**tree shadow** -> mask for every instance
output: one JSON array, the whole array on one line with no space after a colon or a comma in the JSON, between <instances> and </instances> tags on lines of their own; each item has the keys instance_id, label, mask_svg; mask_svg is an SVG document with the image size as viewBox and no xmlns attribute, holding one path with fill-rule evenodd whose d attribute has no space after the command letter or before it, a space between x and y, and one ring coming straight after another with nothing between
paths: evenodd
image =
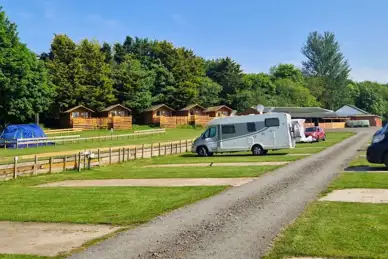
<instances>
[{"instance_id":1,"label":"tree shadow","mask_svg":"<svg viewBox=\"0 0 388 259\"><path fill-rule=\"evenodd\" d=\"M387 167L383 166L373 166L375 167L367 166L350 166L346 168L345 167L345 171L353 171L357 172L372 171L388 171Z\"/></svg>"}]
</instances>

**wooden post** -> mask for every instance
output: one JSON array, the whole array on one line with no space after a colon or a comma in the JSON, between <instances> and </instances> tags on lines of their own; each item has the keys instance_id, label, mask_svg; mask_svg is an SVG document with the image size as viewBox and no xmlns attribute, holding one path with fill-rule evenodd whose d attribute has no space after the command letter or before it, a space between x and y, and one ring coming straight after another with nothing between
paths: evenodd
<instances>
[{"instance_id":1,"label":"wooden post","mask_svg":"<svg viewBox=\"0 0 388 259\"><path fill-rule=\"evenodd\" d=\"M97 150L98 161L100 164L100 149Z\"/></svg>"},{"instance_id":2,"label":"wooden post","mask_svg":"<svg viewBox=\"0 0 388 259\"><path fill-rule=\"evenodd\" d=\"M63 171L66 171L67 158L66 154L63 159Z\"/></svg>"},{"instance_id":3,"label":"wooden post","mask_svg":"<svg viewBox=\"0 0 388 259\"><path fill-rule=\"evenodd\" d=\"M37 175L37 168L38 158L36 154L34 157L34 162L33 175Z\"/></svg>"},{"instance_id":4,"label":"wooden post","mask_svg":"<svg viewBox=\"0 0 388 259\"><path fill-rule=\"evenodd\" d=\"M84 152L83 157L83 168L86 169L87 165L86 167L86 162L87 162L86 160L86 156Z\"/></svg>"},{"instance_id":5,"label":"wooden post","mask_svg":"<svg viewBox=\"0 0 388 259\"><path fill-rule=\"evenodd\" d=\"M153 155L153 144L151 144L151 151L150 156L152 159Z\"/></svg>"},{"instance_id":6,"label":"wooden post","mask_svg":"<svg viewBox=\"0 0 388 259\"><path fill-rule=\"evenodd\" d=\"M144 158L144 144L142 144L142 151L141 158Z\"/></svg>"},{"instance_id":7,"label":"wooden post","mask_svg":"<svg viewBox=\"0 0 388 259\"><path fill-rule=\"evenodd\" d=\"M188 152L188 140L186 140L186 152Z\"/></svg>"},{"instance_id":8,"label":"wooden post","mask_svg":"<svg viewBox=\"0 0 388 259\"><path fill-rule=\"evenodd\" d=\"M135 146L134 153L134 158L136 161L137 157L137 146Z\"/></svg>"},{"instance_id":9,"label":"wooden post","mask_svg":"<svg viewBox=\"0 0 388 259\"><path fill-rule=\"evenodd\" d=\"M158 156L161 156L161 144L159 141L158 146Z\"/></svg>"},{"instance_id":10,"label":"wooden post","mask_svg":"<svg viewBox=\"0 0 388 259\"><path fill-rule=\"evenodd\" d=\"M109 151L109 164L113 163L112 162L112 148L110 148Z\"/></svg>"},{"instance_id":11,"label":"wooden post","mask_svg":"<svg viewBox=\"0 0 388 259\"><path fill-rule=\"evenodd\" d=\"M49 160L49 172L51 175L52 171L52 167L53 157L50 157Z\"/></svg>"},{"instance_id":12,"label":"wooden post","mask_svg":"<svg viewBox=\"0 0 388 259\"><path fill-rule=\"evenodd\" d=\"M167 144L165 144L164 147L164 156L168 155L167 154Z\"/></svg>"},{"instance_id":13,"label":"wooden post","mask_svg":"<svg viewBox=\"0 0 388 259\"><path fill-rule=\"evenodd\" d=\"M127 149L123 148L123 158L122 159L124 163L125 161L125 150Z\"/></svg>"},{"instance_id":14,"label":"wooden post","mask_svg":"<svg viewBox=\"0 0 388 259\"><path fill-rule=\"evenodd\" d=\"M16 157L18 156L14 157L14 168L13 175L13 179L16 179L17 177L17 169L18 161L18 157Z\"/></svg>"},{"instance_id":15,"label":"wooden post","mask_svg":"<svg viewBox=\"0 0 388 259\"><path fill-rule=\"evenodd\" d=\"M180 139L179 144L179 150L180 152L178 153L182 153L182 142Z\"/></svg>"},{"instance_id":16,"label":"wooden post","mask_svg":"<svg viewBox=\"0 0 388 259\"><path fill-rule=\"evenodd\" d=\"M78 157L78 172L82 171L81 170L81 152L79 152Z\"/></svg>"},{"instance_id":17,"label":"wooden post","mask_svg":"<svg viewBox=\"0 0 388 259\"><path fill-rule=\"evenodd\" d=\"M170 151L170 155L174 152L172 151L173 149L173 143L171 141Z\"/></svg>"},{"instance_id":18,"label":"wooden post","mask_svg":"<svg viewBox=\"0 0 388 259\"><path fill-rule=\"evenodd\" d=\"M130 159L130 148L128 148L127 151L127 161L131 160Z\"/></svg>"},{"instance_id":19,"label":"wooden post","mask_svg":"<svg viewBox=\"0 0 388 259\"><path fill-rule=\"evenodd\" d=\"M77 169L77 154L75 154L74 157L74 170Z\"/></svg>"},{"instance_id":20,"label":"wooden post","mask_svg":"<svg viewBox=\"0 0 388 259\"><path fill-rule=\"evenodd\" d=\"M119 147L118 152L118 163L120 163L121 155L121 150Z\"/></svg>"}]
</instances>

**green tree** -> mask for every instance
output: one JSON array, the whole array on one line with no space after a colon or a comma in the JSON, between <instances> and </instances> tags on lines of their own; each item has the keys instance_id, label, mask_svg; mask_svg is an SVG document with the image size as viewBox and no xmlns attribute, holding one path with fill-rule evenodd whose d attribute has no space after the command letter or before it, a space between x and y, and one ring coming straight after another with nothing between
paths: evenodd
<instances>
[{"instance_id":1,"label":"green tree","mask_svg":"<svg viewBox=\"0 0 388 259\"><path fill-rule=\"evenodd\" d=\"M83 104L97 111L101 110L108 105L115 101L115 98L113 94L113 83L111 75L112 71L110 65L105 63L105 55L100 51L101 47L98 42L94 41L83 40L77 47L76 52L77 52L76 65L76 81L77 87L76 91L78 104Z\"/></svg>"},{"instance_id":2,"label":"green tree","mask_svg":"<svg viewBox=\"0 0 388 259\"><path fill-rule=\"evenodd\" d=\"M296 67L295 65L291 64L279 64L279 65L271 67L270 70L270 75L275 79L273 80L280 79L290 79L295 82L302 84L304 84L305 80L301 70Z\"/></svg>"},{"instance_id":3,"label":"green tree","mask_svg":"<svg viewBox=\"0 0 388 259\"><path fill-rule=\"evenodd\" d=\"M382 85L372 82L366 81L358 84L359 90L359 95L356 100L356 106L360 108L365 110L370 113L382 116L386 116L387 112L386 111L387 106L382 93L385 89L381 89Z\"/></svg>"},{"instance_id":4,"label":"green tree","mask_svg":"<svg viewBox=\"0 0 388 259\"><path fill-rule=\"evenodd\" d=\"M351 69L346 59L340 50L340 46L333 33L329 32L325 32L321 34L315 31L309 34L306 42L303 46L301 52L308 59L302 62L304 74L309 77L317 77L324 78L325 83L324 90L318 100L325 106L334 109L338 108L342 103L345 97L346 91L346 83Z\"/></svg>"},{"instance_id":5,"label":"green tree","mask_svg":"<svg viewBox=\"0 0 388 259\"><path fill-rule=\"evenodd\" d=\"M276 94L276 87L273 83L270 75L263 73L257 74L244 74L243 79L243 83L245 86L245 88L249 90L252 96L251 101L252 101L251 105L263 104L267 106L274 105Z\"/></svg>"},{"instance_id":6,"label":"green tree","mask_svg":"<svg viewBox=\"0 0 388 259\"><path fill-rule=\"evenodd\" d=\"M43 62L38 60L36 55L28 49L25 45L21 43L18 37L16 25L9 21L4 11L0 7L0 128L10 123L21 123L28 122L34 119L35 115L40 113L46 111L51 102L53 90L47 79L47 74Z\"/></svg>"},{"instance_id":7,"label":"green tree","mask_svg":"<svg viewBox=\"0 0 388 259\"><path fill-rule=\"evenodd\" d=\"M114 82L114 88L116 96L119 102L133 109L137 112L141 112L152 104L152 97L153 87L155 80L155 76L154 72L144 69L141 64L140 61L134 58L130 55L127 55L124 59L122 63L115 65L113 74Z\"/></svg>"},{"instance_id":8,"label":"green tree","mask_svg":"<svg viewBox=\"0 0 388 259\"><path fill-rule=\"evenodd\" d=\"M54 101L50 109L48 117L58 118L59 114L67 109L78 105L77 100L77 96L76 67L76 60L77 54L76 50L77 46L67 35L55 35L50 49L49 58L46 63L49 73L49 77L56 89L55 93Z\"/></svg>"},{"instance_id":9,"label":"green tree","mask_svg":"<svg viewBox=\"0 0 388 259\"><path fill-rule=\"evenodd\" d=\"M196 101L195 102L205 107L214 106L219 104L220 100L219 95L222 90L222 87L217 83L207 77L202 77L200 78L199 87L198 100Z\"/></svg>"},{"instance_id":10,"label":"green tree","mask_svg":"<svg viewBox=\"0 0 388 259\"><path fill-rule=\"evenodd\" d=\"M279 79L274 82L276 86L276 100L277 106L290 106L303 107L318 106L318 103L314 96L311 95L308 89L299 83L295 82L290 79Z\"/></svg>"},{"instance_id":11,"label":"green tree","mask_svg":"<svg viewBox=\"0 0 388 259\"><path fill-rule=\"evenodd\" d=\"M104 59L105 63L109 64L111 63L113 59L112 50L111 45L105 42L104 42L101 48L101 52L103 53L104 57Z\"/></svg>"}]
</instances>

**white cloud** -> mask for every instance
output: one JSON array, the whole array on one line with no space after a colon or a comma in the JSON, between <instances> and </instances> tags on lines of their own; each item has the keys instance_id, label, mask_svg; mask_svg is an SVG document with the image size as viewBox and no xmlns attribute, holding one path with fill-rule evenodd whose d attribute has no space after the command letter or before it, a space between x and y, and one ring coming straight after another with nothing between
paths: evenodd
<instances>
[{"instance_id":1,"label":"white cloud","mask_svg":"<svg viewBox=\"0 0 388 259\"><path fill-rule=\"evenodd\" d=\"M388 69L380 69L367 67L355 68L353 67L351 73L350 71L350 76L352 80L359 81L367 81L365 80L371 81L375 81L383 83L387 83L388 81Z\"/></svg>"}]
</instances>

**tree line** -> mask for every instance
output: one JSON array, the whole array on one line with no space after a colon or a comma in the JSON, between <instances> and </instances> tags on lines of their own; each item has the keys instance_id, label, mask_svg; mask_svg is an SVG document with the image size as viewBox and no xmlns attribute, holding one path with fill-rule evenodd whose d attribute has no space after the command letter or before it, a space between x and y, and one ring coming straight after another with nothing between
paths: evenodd
<instances>
[{"instance_id":1,"label":"tree line","mask_svg":"<svg viewBox=\"0 0 388 259\"><path fill-rule=\"evenodd\" d=\"M279 64L273 67L266 73L244 73L240 65L230 57L208 60L197 55L189 48L175 46L170 42L127 36L122 43L108 44L86 39L77 43L66 35L55 35L48 52L37 54L28 49L19 39L16 25L9 20L4 11L0 10L0 125L29 122L34 120L37 113L47 120L56 120L61 112L80 104L98 111L112 104L119 103L131 108L138 114L153 104L164 103L175 109L180 109L188 104L197 103L205 107L224 104L239 111L258 104L269 106L319 106L331 109L336 109L345 104L352 104L371 113L388 118L388 85L375 82L355 82L349 79L350 65L342 53L334 34L330 32L310 32L301 50L306 59L301 63L301 69L292 64Z\"/></svg>"}]
</instances>

